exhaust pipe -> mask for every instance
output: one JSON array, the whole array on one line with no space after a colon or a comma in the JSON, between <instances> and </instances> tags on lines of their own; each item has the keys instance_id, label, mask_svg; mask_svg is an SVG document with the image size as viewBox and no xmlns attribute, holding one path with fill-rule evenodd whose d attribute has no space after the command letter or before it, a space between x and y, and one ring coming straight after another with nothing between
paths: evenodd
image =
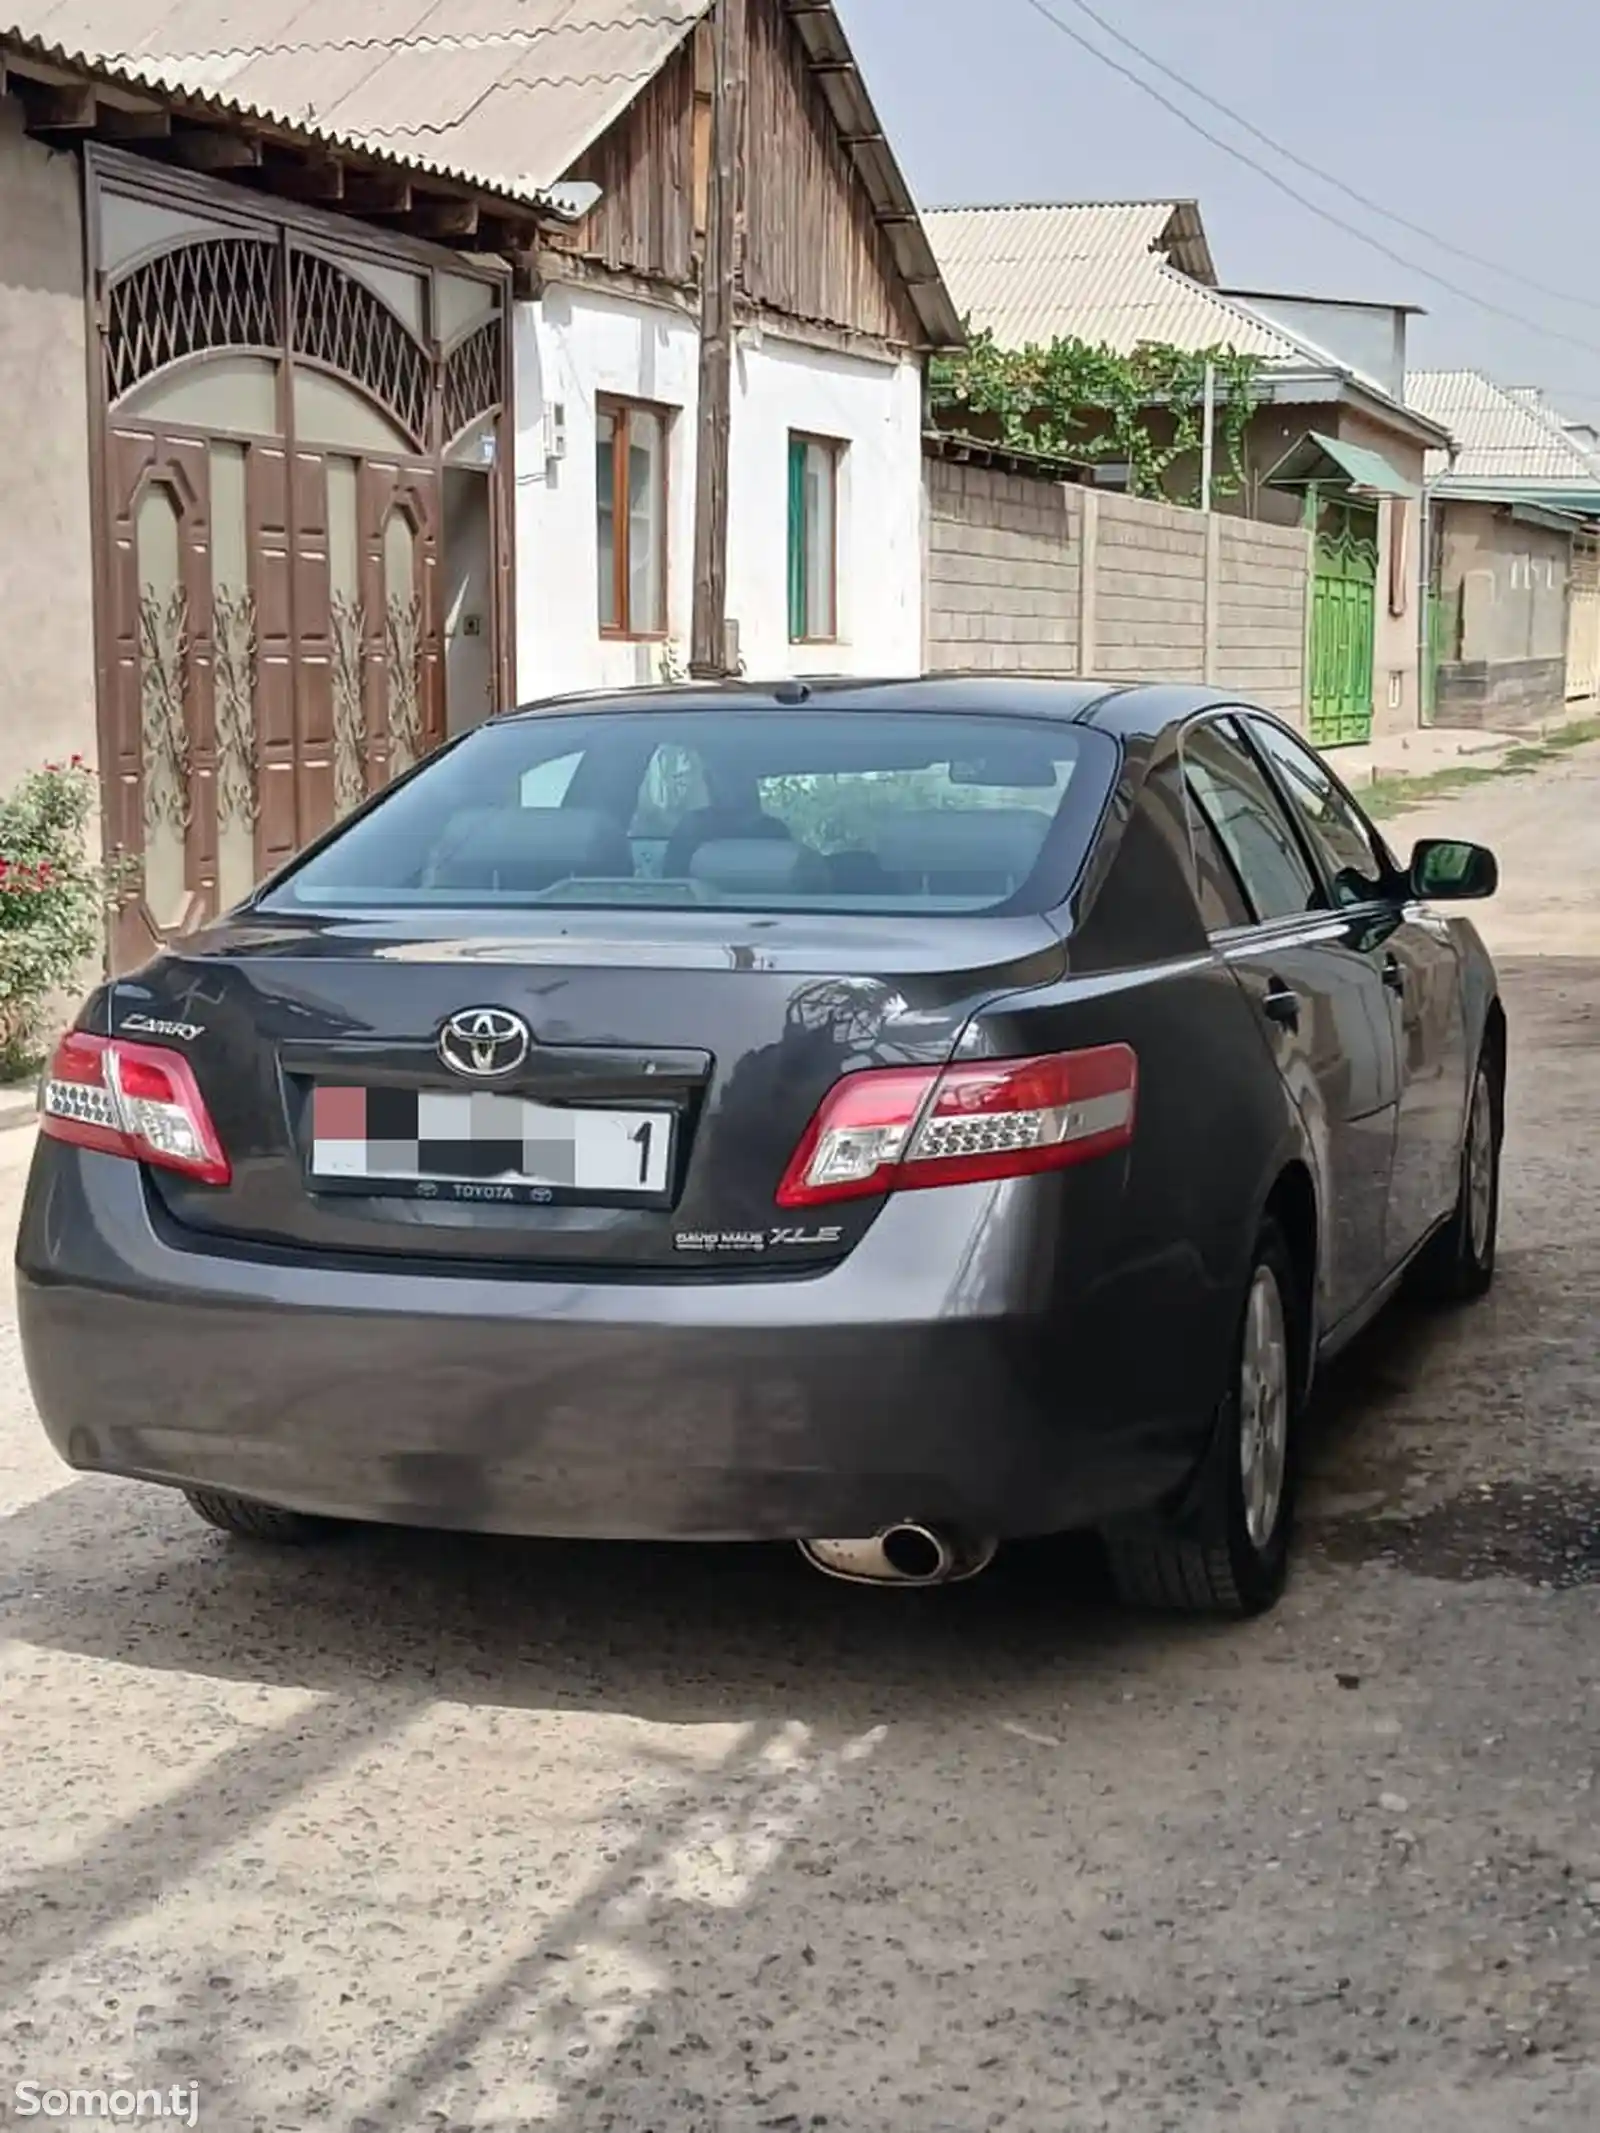
<instances>
[{"instance_id":1,"label":"exhaust pipe","mask_svg":"<svg viewBox=\"0 0 1600 2133\"><path fill-rule=\"evenodd\" d=\"M807 1562L826 1576L857 1584L931 1586L965 1582L987 1569L999 1549L996 1538L974 1537L914 1521L899 1521L868 1540L803 1540L798 1545Z\"/></svg>"}]
</instances>

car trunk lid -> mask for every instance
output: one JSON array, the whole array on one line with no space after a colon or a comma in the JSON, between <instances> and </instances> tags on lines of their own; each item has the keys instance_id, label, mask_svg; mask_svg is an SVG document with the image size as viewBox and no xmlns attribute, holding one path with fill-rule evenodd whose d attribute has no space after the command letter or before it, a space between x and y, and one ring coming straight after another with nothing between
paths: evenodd
<instances>
[{"instance_id":1,"label":"car trunk lid","mask_svg":"<svg viewBox=\"0 0 1600 2133\"><path fill-rule=\"evenodd\" d=\"M845 1254L874 1218L878 1202L851 1203L824 1222L796 1222L773 1202L787 1163L824 1094L842 1074L869 1066L942 1064L979 1007L1060 976L1065 952L1050 924L1037 917L819 918L796 914L563 911L493 915L392 914L333 919L243 913L114 988L115 1030L184 1051L233 1165L227 1188L150 1171L156 1206L170 1223L249 1249L607 1274L819 1263ZM478 1017L484 1043L512 1016L532 1034L525 1057L487 1076L467 1071ZM525 1172L517 1147L534 1150L532 1183L498 1167L507 1149ZM441 1032L466 1017L462 1043L441 1050Z\"/></svg>"}]
</instances>

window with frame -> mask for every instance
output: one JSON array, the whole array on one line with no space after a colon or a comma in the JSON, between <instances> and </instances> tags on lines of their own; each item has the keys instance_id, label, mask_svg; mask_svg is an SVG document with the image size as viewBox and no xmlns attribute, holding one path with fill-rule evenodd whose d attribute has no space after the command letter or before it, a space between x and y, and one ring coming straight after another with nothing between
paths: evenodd
<instances>
[{"instance_id":1,"label":"window with frame","mask_svg":"<svg viewBox=\"0 0 1600 2133\"><path fill-rule=\"evenodd\" d=\"M1210 935L1250 926L1255 917L1233 862L1213 826L1207 802L1203 800L1192 773L1184 780L1184 797L1191 844L1195 889L1203 925Z\"/></svg>"},{"instance_id":2,"label":"window with frame","mask_svg":"<svg viewBox=\"0 0 1600 2133\"><path fill-rule=\"evenodd\" d=\"M1224 853L1258 921L1268 922L1322 909L1324 895L1287 814L1261 766L1229 722L1213 721L1188 731L1183 739L1183 759L1189 804L1195 816L1197 855L1212 841ZM1216 909L1225 908L1227 900L1219 883Z\"/></svg>"},{"instance_id":3,"label":"window with frame","mask_svg":"<svg viewBox=\"0 0 1600 2133\"><path fill-rule=\"evenodd\" d=\"M657 639L666 635L668 463L669 418L665 410L639 403L605 399L596 404L597 581L599 626L603 636Z\"/></svg>"},{"instance_id":4,"label":"window with frame","mask_svg":"<svg viewBox=\"0 0 1600 2133\"><path fill-rule=\"evenodd\" d=\"M1298 739L1271 721L1251 717L1244 723L1254 745L1264 754L1286 792L1301 829L1321 859L1338 902L1346 907L1375 901L1397 870L1380 840L1319 758Z\"/></svg>"},{"instance_id":5,"label":"window with frame","mask_svg":"<svg viewBox=\"0 0 1600 2133\"><path fill-rule=\"evenodd\" d=\"M844 448L839 442L791 432L789 450L788 511L789 638L794 643L827 643L838 638L838 519L839 473Z\"/></svg>"}]
</instances>

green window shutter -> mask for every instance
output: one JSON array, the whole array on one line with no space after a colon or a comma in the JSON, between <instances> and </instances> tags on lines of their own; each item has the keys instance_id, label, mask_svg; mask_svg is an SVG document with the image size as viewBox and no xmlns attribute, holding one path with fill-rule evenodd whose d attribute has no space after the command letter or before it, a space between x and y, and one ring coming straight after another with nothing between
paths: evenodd
<instances>
[{"instance_id":1,"label":"green window shutter","mask_svg":"<svg viewBox=\"0 0 1600 2133\"><path fill-rule=\"evenodd\" d=\"M806 514L806 479L808 448L804 438L791 436L789 443L788 481L788 549L789 635L792 642L804 641L808 634Z\"/></svg>"}]
</instances>

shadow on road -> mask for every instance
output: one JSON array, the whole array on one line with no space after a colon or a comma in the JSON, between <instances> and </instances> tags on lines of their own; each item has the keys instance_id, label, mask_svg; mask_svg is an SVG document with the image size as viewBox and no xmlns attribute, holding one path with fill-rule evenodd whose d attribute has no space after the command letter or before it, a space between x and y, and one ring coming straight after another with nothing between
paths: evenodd
<instances>
[{"instance_id":1,"label":"shadow on road","mask_svg":"<svg viewBox=\"0 0 1600 2133\"><path fill-rule=\"evenodd\" d=\"M0 1631L29 1645L140 1666L316 1691L366 1691L376 1684L472 1704L605 1711L672 1723L826 1716L845 1726L871 1723L879 1699L936 1697L945 1711L1002 1703L1026 1682L1216 1630L1130 1616L1110 1606L1094 1544L1070 1539L1015 1546L977 1584L938 1591L873 1593L820 1578L788 1547L570 1543L351 1526L305 1551L259 1547L208 1534L169 1493L99 1479L80 1479L4 1522L8 1566L0 1596Z\"/></svg>"}]
</instances>

